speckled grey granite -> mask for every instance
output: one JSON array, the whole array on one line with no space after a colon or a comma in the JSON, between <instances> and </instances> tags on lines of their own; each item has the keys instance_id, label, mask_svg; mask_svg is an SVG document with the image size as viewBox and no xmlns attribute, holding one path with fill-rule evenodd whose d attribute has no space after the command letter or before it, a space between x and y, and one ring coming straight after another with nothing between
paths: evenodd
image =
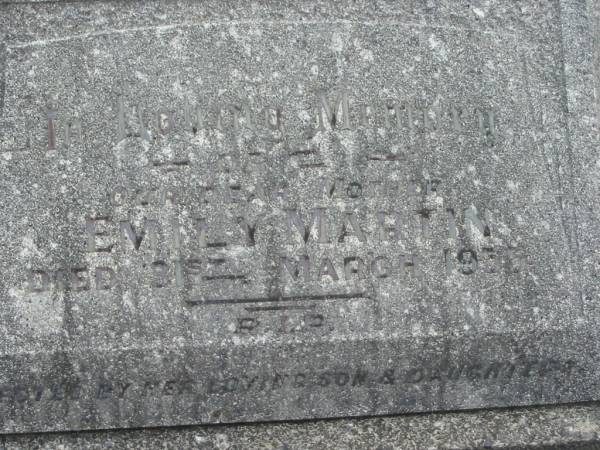
<instances>
[{"instance_id":1,"label":"speckled grey granite","mask_svg":"<svg viewBox=\"0 0 600 450\"><path fill-rule=\"evenodd\" d=\"M279 450L340 449L400 449L404 450L449 449L597 449L600 432L600 404L574 406L542 407L526 409L409 415L395 417L323 420L314 422L180 427L159 429L147 429L31 435L15 435L0 437L0 448L8 450L27 448L54 449L104 448L125 449L179 449L184 448L213 449L275 449Z\"/></svg>"},{"instance_id":2,"label":"speckled grey granite","mask_svg":"<svg viewBox=\"0 0 600 450\"><path fill-rule=\"evenodd\" d=\"M0 2L0 238L0 431L9 433L308 419L600 401L598 253L600 166L597 157L597 3L589 1L346 1L338 2ZM317 422L3 438L7 445L92 445L142 446L191 443L213 445L295 447L335 442L340 446L455 447L593 441L596 437L596 405Z\"/></svg>"}]
</instances>

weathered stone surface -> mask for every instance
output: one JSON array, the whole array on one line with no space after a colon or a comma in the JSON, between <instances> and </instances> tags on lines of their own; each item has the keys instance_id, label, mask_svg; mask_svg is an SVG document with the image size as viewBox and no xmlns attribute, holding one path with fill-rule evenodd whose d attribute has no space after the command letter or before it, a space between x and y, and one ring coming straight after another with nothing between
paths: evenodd
<instances>
[{"instance_id":1,"label":"weathered stone surface","mask_svg":"<svg viewBox=\"0 0 600 450\"><path fill-rule=\"evenodd\" d=\"M11 450L30 448L52 450L58 448L64 450L77 449L173 449L190 448L206 450L257 449L301 450L340 449L374 449L389 450L456 449L575 450L597 450L600 433L600 409L596 403L581 405L566 405L504 410L433 413L390 417L325 420L294 423L281 423L177 427L158 429L119 430L70 433L49 433L34 435L18 435L0 436L0 448Z\"/></svg>"},{"instance_id":2,"label":"weathered stone surface","mask_svg":"<svg viewBox=\"0 0 600 450\"><path fill-rule=\"evenodd\" d=\"M590 5L582 1L497 2L264 2L243 6L225 2L159 2L5 3L0 6L1 71L0 118L1 265L0 422L2 432L64 430L335 417L598 400L598 284L596 115Z\"/></svg>"}]
</instances>

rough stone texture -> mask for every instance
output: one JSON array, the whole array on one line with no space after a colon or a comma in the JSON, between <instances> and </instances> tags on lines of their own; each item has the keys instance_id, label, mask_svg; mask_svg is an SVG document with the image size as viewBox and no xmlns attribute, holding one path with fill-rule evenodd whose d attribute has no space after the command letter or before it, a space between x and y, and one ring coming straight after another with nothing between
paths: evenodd
<instances>
[{"instance_id":1,"label":"rough stone texture","mask_svg":"<svg viewBox=\"0 0 600 450\"><path fill-rule=\"evenodd\" d=\"M3 432L42 431L294 419L460 409L598 400L598 210L597 116L591 27L598 5L589 1L537 1L530 2L260 2L242 7L232 2L161 2L1 3L0 8L0 119L1 265L0 421ZM557 442L595 439L595 421L579 422L580 414L596 415L594 405L529 411L533 435L509 432L521 423L511 411L297 424L116 433L115 440L209 439L242 443L257 438L295 447L294 439L330 439L343 445L343 435L397 442L389 445L470 446L486 443L485 417L501 435L494 444L552 443L539 430L554 429ZM440 442L406 438L406 429L437 425L451 429ZM39 438L51 443L103 440L104 434ZM18 446L21 438L6 437L6 444Z\"/></svg>"},{"instance_id":2,"label":"rough stone texture","mask_svg":"<svg viewBox=\"0 0 600 450\"><path fill-rule=\"evenodd\" d=\"M587 405L542 407L524 409L488 411L439 413L377 418L323 420L313 422L240 425L178 427L170 428L28 435L15 435L0 437L0 448L10 450L23 448L64 449L94 448L137 449L169 448L228 449L372 449L486 449L598 449L600 432L600 409L597 403Z\"/></svg>"}]
</instances>

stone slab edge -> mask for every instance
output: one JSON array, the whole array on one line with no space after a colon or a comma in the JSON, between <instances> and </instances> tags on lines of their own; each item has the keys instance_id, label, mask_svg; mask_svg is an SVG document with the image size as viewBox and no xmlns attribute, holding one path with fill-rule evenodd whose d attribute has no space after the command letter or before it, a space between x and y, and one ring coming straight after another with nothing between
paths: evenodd
<instances>
[{"instance_id":1,"label":"stone slab edge","mask_svg":"<svg viewBox=\"0 0 600 450\"><path fill-rule=\"evenodd\" d=\"M496 410L425 414L373 418L322 420L318 421L237 425L199 426L146 429L0 436L0 449L11 450L26 448L47 449L132 449L136 448L151 449L189 448L204 449L260 449L264 448L294 450L307 449L362 449L366 448L389 449L451 449L478 448L495 449L600 448L600 403Z\"/></svg>"},{"instance_id":2,"label":"stone slab edge","mask_svg":"<svg viewBox=\"0 0 600 450\"><path fill-rule=\"evenodd\" d=\"M9 4L32 3L67 3L84 2L88 2L101 1L99 0L0 0L0 4ZM123 1L127 1L125 0L120 0Z\"/></svg>"}]
</instances>

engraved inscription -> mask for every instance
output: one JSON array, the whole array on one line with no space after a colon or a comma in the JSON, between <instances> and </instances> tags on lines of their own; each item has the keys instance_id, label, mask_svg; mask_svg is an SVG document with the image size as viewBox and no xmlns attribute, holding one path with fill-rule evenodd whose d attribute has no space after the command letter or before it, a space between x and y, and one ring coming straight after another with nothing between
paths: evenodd
<instances>
[{"instance_id":1,"label":"engraved inscription","mask_svg":"<svg viewBox=\"0 0 600 450\"><path fill-rule=\"evenodd\" d=\"M565 130L564 88L555 72L559 45L551 44L560 27L538 27L531 17L505 16L516 7L503 0L487 6L381 4L364 14L351 5L270 5L262 1L234 15L202 4L174 5L142 19L125 2L112 5L104 23L87 23L80 31L33 29L8 21L3 103L0 107L0 157L3 228L0 238L1 285L0 432L13 432L294 419L506 406L591 399L596 381L594 333L584 324L593 319L593 296L577 295L589 282L578 254L578 185L566 181L577 166ZM40 5L36 10L83 18L81 4L65 7ZM556 15L554 3L538 8L548 24ZM117 17L128 17L128 28L120 29Z\"/></svg>"}]
</instances>

